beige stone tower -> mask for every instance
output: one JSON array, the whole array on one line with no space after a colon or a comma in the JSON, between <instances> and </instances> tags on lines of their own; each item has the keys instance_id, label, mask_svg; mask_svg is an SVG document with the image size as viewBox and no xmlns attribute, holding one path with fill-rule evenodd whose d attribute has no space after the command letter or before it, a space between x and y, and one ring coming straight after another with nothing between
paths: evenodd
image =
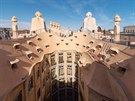
<instances>
[{"instance_id":1,"label":"beige stone tower","mask_svg":"<svg viewBox=\"0 0 135 101\"><path fill-rule=\"evenodd\" d=\"M17 33L18 29L17 22L18 21L16 17L17 16L13 16L11 20L12 22L12 26L13 38L16 39L18 38L18 31Z\"/></svg>"},{"instance_id":2,"label":"beige stone tower","mask_svg":"<svg viewBox=\"0 0 135 101\"><path fill-rule=\"evenodd\" d=\"M120 42L120 16L118 15L117 14L114 18L114 32L115 36L114 41L118 42L119 40Z\"/></svg>"}]
</instances>

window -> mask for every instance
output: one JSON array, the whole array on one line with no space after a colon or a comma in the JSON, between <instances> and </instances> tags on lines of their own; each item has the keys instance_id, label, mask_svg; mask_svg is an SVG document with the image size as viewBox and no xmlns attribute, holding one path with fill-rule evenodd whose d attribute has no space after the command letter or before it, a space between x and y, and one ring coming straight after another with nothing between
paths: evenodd
<instances>
[{"instance_id":1,"label":"window","mask_svg":"<svg viewBox=\"0 0 135 101\"><path fill-rule=\"evenodd\" d=\"M67 85L68 87L72 87L72 78L67 78Z\"/></svg>"},{"instance_id":2,"label":"window","mask_svg":"<svg viewBox=\"0 0 135 101\"><path fill-rule=\"evenodd\" d=\"M15 99L14 101L22 101L22 91L20 91L18 95Z\"/></svg>"},{"instance_id":3,"label":"window","mask_svg":"<svg viewBox=\"0 0 135 101\"><path fill-rule=\"evenodd\" d=\"M46 58L44 62L44 65L45 67L49 65L49 62L47 58Z\"/></svg>"},{"instance_id":4,"label":"window","mask_svg":"<svg viewBox=\"0 0 135 101\"><path fill-rule=\"evenodd\" d=\"M31 76L28 82L28 91L32 91L31 90L33 87L33 77Z\"/></svg>"},{"instance_id":5,"label":"window","mask_svg":"<svg viewBox=\"0 0 135 101\"><path fill-rule=\"evenodd\" d=\"M59 66L59 76L63 76L64 74L64 70L63 66Z\"/></svg>"},{"instance_id":6,"label":"window","mask_svg":"<svg viewBox=\"0 0 135 101\"><path fill-rule=\"evenodd\" d=\"M42 72L44 72L45 68L44 64L43 66L42 64Z\"/></svg>"},{"instance_id":7,"label":"window","mask_svg":"<svg viewBox=\"0 0 135 101\"><path fill-rule=\"evenodd\" d=\"M73 99L73 95L71 94L73 94L71 89L69 89L67 90L67 94L68 98L67 96L68 101L75 101Z\"/></svg>"},{"instance_id":8,"label":"window","mask_svg":"<svg viewBox=\"0 0 135 101\"><path fill-rule=\"evenodd\" d=\"M46 67L49 66L49 62L47 58L43 61L42 70L42 72L46 70L44 69L48 68Z\"/></svg>"},{"instance_id":9,"label":"window","mask_svg":"<svg viewBox=\"0 0 135 101\"><path fill-rule=\"evenodd\" d=\"M75 62L77 63L80 58L80 54L77 52L75 55Z\"/></svg>"},{"instance_id":10,"label":"window","mask_svg":"<svg viewBox=\"0 0 135 101\"><path fill-rule=\"evenodd\" d=\"M54 66L51 70L52 79L54 79L58 76L55 74L56 70Z\"/></svg>"},{"instance_id":11,"label":"window","mask_svg":"<svg viewBox=\"0 0 135 101\"><path fill-rule=\"evenodd\" d=\"M59 91L59 101L66 101L65 98L66 100L65 91L66 90L63 90Z\"/></svg>"},{"instance_id":12,"label":"window","mask_svg":"<svg viewBox=\"0 0 135 101\"><path fill-rule=\"evenodd\" d=\"M55 58L55 54L52 54L51 57L51 66L56 65Z\"/></svg>"},{"instance_id":13,"label":"window","mask_svg":"<svg viewBox=\"0 0 135 101\"><path fill-rule=\"evenodd\" d=\"M67 68L67 75L72 75L72 68Z\"/></svg>"},{"instance_id":14,"label":"window","mask_svg":"<svg viewBox=\"0 0 135 101\"><path fill-rule=\"evenodd\" d=\"M37 92L37 98L39 101L40 95L40 87Z\"/></svg>"},{"instance_id":15,"label":"window","mask_svg":"<svg viewBox=\"0 0 135 101\"><path fill-rule=\"evenodd\" d=\"M55 82L52 86L52 91L54 94L57 90L57 82Z\"/></svg>"},{"instance_id":16,"label":"window","mask_svg":"<svg viewBox=\"0 0 135 101\"><path fill-rule=\"evenodd\" d=\"M49 80L49 77L50 73L48 72L46 76L46 80Z\"/></svg>"},{"instance_id":17,"label":"window","mask_svg":"<svg viewBox=\"0 0 135 101\"><path fill-rule=\"evenodd\" d=\"M67 65L68 68L72 68L72 63L71 65Z\"/></svg>"},{"instance_id":18,"label":"window","mask_svg":"<svg viewBox=\"0 0 135 101\"><path fill-rule=\"evenodd\" d=\"M67 53L67 61L68 63L72 63L72 53Z\"/></svg>"},{"instance_id":19,"label":"window","mask_svg":"<svg viewBox=\"0 0 135 101\"><path fill-rule=\"evenodd\" d=\"M36 73L36 78L37 80L40 76L40 71L38 66L38 69Z\"/></svg>"},{"instance_id":20,"label":"window","mask_svg":"<svg viewBox=\"0 0 135 101\"><path fill-rule=\"evenodd\" d=\"M59 63L64 63L63 57L63 53L59 53Z\"/></svg>"},{"instance_id":21,"label":"window","mask_svg":"<svg viewBox=\"0 0 135 101\"><path fill-rule=\"evenodd\" d=\"M77 69L78 66L76 64L75 73L75 77L78 77L78 67Z\"/></svg>"},{"instance_id":22,"label":"window","mask_svg":"<svg viewBox=\"0 0 135 101\"><path fill-rule=\"evenodd\" d=\"M59 83L59 87L62 88L66 87L65 86L65 81L60 81Z\"/></svg>"},{"instance_id":23,"label":"window","mask_svg":"<svg viewBox=\"0 0 135 101\"><path fill-rule=\"evenodd\" d=\"M45 79L44 77L42 83L43 81L43 88L45 85Z\"/></svg>"},{"instance_id":24,"label":"window","mask_svg":"<svg viewBox=\"0 0 135 101\"><path fill-rule=\"evenodd\" d=\"M76 82L78 81L74 82L74 88L77 89L78 89L78 82Z\"/></svg>"}]
</instances>

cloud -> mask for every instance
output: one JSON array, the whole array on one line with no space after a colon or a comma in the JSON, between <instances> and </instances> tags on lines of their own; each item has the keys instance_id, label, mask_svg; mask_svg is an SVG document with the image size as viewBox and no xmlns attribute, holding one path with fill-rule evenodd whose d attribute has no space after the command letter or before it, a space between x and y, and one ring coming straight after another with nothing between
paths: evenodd
<instances>
[{"instance_id":1,"label":"cloud","mask_svg":"<svg viewBox=\"0 0 135 101\"><path fill-rule=\"evenodd\" d=\"M10 20L2 19L0 19L0 27L6 27L11 28L12 26L12 24ZM20 21L18 23L18 28L21 29L30 29L30 25L32 25L28 22Z\"/></svg>"}]
</instances>

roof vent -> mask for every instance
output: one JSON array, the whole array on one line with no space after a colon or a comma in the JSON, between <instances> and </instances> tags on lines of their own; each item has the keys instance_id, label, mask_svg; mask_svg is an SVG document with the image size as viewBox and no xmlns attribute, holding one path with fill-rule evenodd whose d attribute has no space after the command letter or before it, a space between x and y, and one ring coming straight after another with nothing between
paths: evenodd
<instances>
[{"instance_id":1,"label":"roof vent","mask_svg":"<svg viewBox=\"0 0 135 101\"><path fill-rule=\"evenodd\" d=\"M77 38L77 36L75 36L73 37Z\"/></svg>"},{"instance_id":2,"label":"roof vent","mask_svg":"<svg viewBox=\"0 0 135 101\"><path fill-rule=\"evenodd\" d=\"M52 37L52 35L49 35L49 37Z\"/></svg>"},{"instance_id":3,"label":"roof vent","mask_svg":"<svg viewBox=\"0 0 135 101\"><path fill-rule=\"evenodd\" d=\"M26 51L25 54L26 54L28 58L32 60L33 59L32 52L33 51Z\"/></svg>"},{"instance_id":4,"label":"roof vent","mask_svg":"<svg viewBox=\"0 0 135 101\"><path fill-rule=\"evenodd\" d=\"M82 35L85 37L88 35L84 34Z\"/></svg>"},{"instance_id":5,"label":"roof vent","mask_svg":"<svg viewBox=\"0 0 135 101\"><path fill-rule=\"evenodd\" d=\"M93 53L97 50L94 48L93 48L89 50L92 54Z\"/></svg>"},{"instance_id":6,"label":"roof vent","mask_svg":"<svg viewBox=\"0 0 135 101\"><path fill-rule=\"evenodd\" d=\"M76 43L77 46L79 46L79 43Z\"/></svg>"},{"instance_id":7,"label":"roof vent","mask_svg":"<svg viewBox=\"0 0 135 101\"><path fill-rule=\"evenodd\" d=\"M115 48L110 48L110 49L107 53L111 55L112 56L114 56L118 54L119 52L119 50Z\"/></svg>"},{"instance_id":8,"label":"roof vent","mask_svg":"<svg viewBox=\"0 0 135 101\"><path fill-rule=\"evenodd\" d=\"M16 43L12 46L16 49L19 50L20 48L20 43Z\"/></svg>"},{"instance_id":9,"label":"roof vent","mask_svg":"<svg viewBox=\"0 0 135 101\"><path fill-rule=\"evenodd\" d=\"M95 42L93 40L89 42L89 44L93 44Z\"/></svg>"},{"instance_id":10,"label":"roof vent","mask_svg":"<svg viewBox=\"0 0 135 101\"><path fill-rule=\"evenodd\" d=\"M37 53L38 51L39 53L43 52L43 49L40 48L42 47L36 46Z\"/></svg>"},{"instance_id":11,"label":"roof vent","mask_svg":"<svg viewBox=\"0 0 135 101\"><path fill-rule=\"evenodd\" d=\"M106 57L105 55L99 54L97 56L100 61L104 61Z\"/></svg>"},{"instance_id":12,"label":"roof vent","mask_svg":"<svg viewBox=\"0 0 135 101\"><path fill-rule=\"evenodd\" d=\"M32 46L37 46L30 40L28 40L27 43Z\"/></svg>"},{"instance_id":13,"label":"roof vent","mask_svg":"<svg viewBox=\"0 0 135 101\"><path fill-rule=\"evenodd\" d=\"M42 40L40 37L36 37L37 40L40 41Z\"/></svg>"},{"instance_id":14,"label":"roof vent","mask_svg":"<svg viewBox=\"0 0 135 101\"><path fill-rule=\"evenodd\" d=\"M70 43L65 43L67 45Z\"/></svg>"},{"instance_id":15,"label":"roof vent","mask_svg":"<svg viewBox=\"0 0 135 101\"><path fill-rule=\"evenodd\" d=\"M103 45L102 44L98 44L96 47L96 49L101 49Z\"/></svg>"},{"instance_id":16,"label":"roof vent","mask_svg":"<svg viewBox=\"0 0 135 101\"><path fill-rule=\"evenodd\" d=\"M58 45L61 43L56 43L58 47Z\"/></svg>"},{"instance_id":17,"label":"roof vent","mask_svg":"<svg viewBox=\"0 0 135 101\"><path fill-rule=\"evenodd\" d=\"M12 70L13 69L17 68L17 64L19 61L19 59L14 58L16 57L11 57L10 56L9 61L11 65Z\"/></svg>"},{"instance_id":18,"label":"roof vent","mask_svg":"<svg viewBox=\"0 0 135 101\"><path fill-rule=\"evenodd\" d=\"M46 44L45 45L46 48L50 47L50 45Z\"/></svg>"},{"instance_id":19,"label":"roof vent","mask_svg":"<svg viewBox=\"0 0 135 101\"><path fill-rule=\"evenodd\" d=\"M30 45L32 42L31 40L28 40L27 43L28 44Z\"/></svg>"},{"instance_id":20,"label":"roof vent","mask_svg":"<svg viewBox=\"0 0 135 101\"><path fill-rule=\"evenodd\" d=\"M87 46L86 45L86 49L89 49L91 47Z\"/></svg>"}]
</instances>

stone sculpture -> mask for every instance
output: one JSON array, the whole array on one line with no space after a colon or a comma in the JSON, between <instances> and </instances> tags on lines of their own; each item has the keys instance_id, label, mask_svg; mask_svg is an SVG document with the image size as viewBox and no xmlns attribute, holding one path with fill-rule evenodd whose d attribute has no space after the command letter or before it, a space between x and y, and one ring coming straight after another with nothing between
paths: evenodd
<instances>
[{"instance_id":1,"label":"stone sculpture","mask_svg":"<svg viewBox=\"0 0 135 101\"><path fill-rule=\"evenodd\" d=\"M92 18L92 14L93 13L89 12L87 14L86 12L86 17L85 17L83 26L83 30L86 31L94 32L95 33L97 31L96 20L93 16Z\"/></svg>"},{"instance_id":2,"label":"stone sculpture","mask_svg":"<svg viewBox=\"0 0 135 101\"><path fill-rule=\"evenodd\" d=\"M42 14L38 11L35 13L35 17L33 18L32 19L31 29L30 32L33 33L39 33L47 31L46 30L45 20L42 18Z\"/></svg>"}]
</instances>

